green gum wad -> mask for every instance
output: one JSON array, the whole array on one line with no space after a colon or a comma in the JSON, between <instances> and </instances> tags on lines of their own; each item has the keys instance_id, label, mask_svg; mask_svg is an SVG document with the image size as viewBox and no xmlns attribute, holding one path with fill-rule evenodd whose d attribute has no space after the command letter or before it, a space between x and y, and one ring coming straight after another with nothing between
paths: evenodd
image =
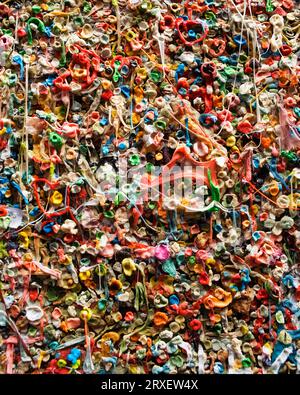
<instances>
[{"instance_id":1,"label":"green gum wad","mask_svg":"<svg viewBox=\"0 0 300 395\"><path fill-rule=\"evenodd\" d=\"M57 133L55 132L51 132L49 136L49 139L51 143L56 149L60 149L62 146L64 142L63 138Z\"/></svg>"},{"instance_id":2,"label":"green gum wad","mask_svg":"<svg viewBox=\"0 0 300 395\"><path fill-rule=\"evenodd\" d=\"M4 241L0 240L0 259L1 259L5 257L9 256L9 255L6 248L6 243Z\"/></svg>"},{"instance_id":3,"label":"green gum wad","mask_svg":"<svg viewBox=\"0 0 300 395\"><path fill-rule=\"evenodd\" d=\"M152 70L150 74L150 77L152 81L157 83L161 81L162 75L158 70Z\"/></svg>"},{"instance_id":4,"label":"green gum wad","mask_svg":"<svg viewBox=\"0 0 300 395\"><path fill-rule=\"evenodd\" d=\"M162 265L162 270L166 273L173 277L175 277L176 273L176 268L174 263L171 259L167 259Z\"/></svg>"},{"instance_id":5,"label":"green gum wad","mask_svg":"<svg viewBox=\"0 0 300 395\"><path fill-rule=\"evenodd\" d=\"M3 229L7 229L11 221L12 220L8 217L0 217L0 228Z\"/></svg>"},{"instance_id":6,"label":"green gum wad","mask_svg":"<svg viewBox=\"0 0 300 395\"><path fill-rule=\"evenodd\" d=\"M218 187L214 185L212 181L211 174L210 170L208 168L208 178L210 186L212 198L213 201L219 202L220 200L220 191ZM211 211L218 211L219 209L218 207L214 207L209 210Z\"/></svg>"}]
</instances>

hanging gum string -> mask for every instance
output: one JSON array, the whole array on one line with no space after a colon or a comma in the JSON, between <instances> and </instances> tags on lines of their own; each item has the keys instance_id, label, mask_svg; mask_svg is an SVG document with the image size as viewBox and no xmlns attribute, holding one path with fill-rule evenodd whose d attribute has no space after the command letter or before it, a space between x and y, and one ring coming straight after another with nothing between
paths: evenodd
<instances>
[{"instance_id":1,"label":"hanging gum string","mask_svg":"<svg viewBox=\"0 0 300 395\"><path fill-rule=\"evenodd\" d=\"M117 19L117 52L120 52L121 38L121 24L120 11L119 7L118 0L112 0L112 4L115 8L116 15Z\"/></svg>"},{"instance_id":2,"label":"hanging gum string","mask_svg":"<svg viewBox=\"0 0 300 395\"><path fill-rule=\"evenodd\" d=\"M253 64L253 77L255 93L256 103L256 108L257 122L260 122L261 120L260 104L259 104L257 88L256 75L256 68L255 64L256 56L256 48L257 48L259 56L259 61L261 57L257 35L257 30L252 13L251 5L251 1L249 0L249 9L252 20L255 25L254 33L255 43L252 39L252 49L254 61Z\"/></svg>"},{"instance_id":3,"label":"hanging gum string","mask_svg":"<svg viewBox=\"0 0 300 395\"><path fill-rule=\"evenodd\" d=\"M243 14L241 14L235 5L233 1L234 0L230 0L231 2L234 6L236 10L242 19L241 33L239 34L242 36L244 28L245 22L246 8L247 10L246 1L248 0L243 0L244 8ZM240 60L242 44L242 41L240 41L239 47L238 58L237 62L236 69L237 70ZM234 91L236 86L237 78L237 73L235 73L233 85L232 90L232 94ZM233 96L231 96L229 102L227 109L228 111L230 107L233 99ZM221 128L219 132L218 132L216 136L219 136L223 130L224 126L221 126ZM225 122L227 121L228 112L227 112L223 123L225 126ZM224 109L224 98L223 100L223 111Z\"/></svg>"},{"instance_id":4,"label":"hanging gum string","mask_svg":"<svg viewBox=\"0 0 300 395\"><path fill-rule=\"evenodd\" d=\"M141 327L138 327L128 334L123 335L123 339L125 339L129 338L135 334L140 332L145 328L149 321L150 317L149 302L147 294L147 292L144 293L147 311L147 316L145 320L145 321ZM145 275L144 271L137 265L140 272L142 276L143 284L145 290L146 290L146 286Z\"/></svg>"},{"instance_id":5,"label":"hanging gum string","mask_svg":"<svg viewBox=\"0 0 300 395\"><path fill-rule=\"evenodd\" d=\"M29 66L27 62L25 65L25 106L24 119L25 139L25 153L26 173L26 182L28 183L29 168L28 157L28 146L29 148L28 141L28 131L27 127L28 109L28 80Z\"/></svg>"},{"instance_id":6,"label":"hanging gum string","mask_svg":"<svg viewBox=\"0 0 300 395\"><path fill-rule=\"evenodd\" d=\"M32 182L33 190L34 188L34 193L37 203L38 206L40 210L46 217L46 218L50 218L62 216L64 214L68 213L74 222L75 220L76 224L78 224L78 220L76 219L70 206L70 186L66 186L66 204L64 209L59 210L52 212L46 212L44 208L42 207L37 189L37 183L41 182L45 183L49 186L51 190L55 189L60 184L57 182L51 183L50 181L44 178L35 178Z\"/></svg>"},{"instance_id":7,"label":"hanging gum string","mask_svg":"<svg viewBox=\"0 0 300 395\"><path fill-rule=\"evenodd\" d=\"M27 345L19 331L15 323L6 312L0 311L0 315L4 314L5 319L9 324L11 328L16 334L24 349L26 353L31 359L33 362L33 358ZM2 290L1 292L1 296L3 299ZM4 305L5 307L5 302Z\"/></svg>"}]
</instances>

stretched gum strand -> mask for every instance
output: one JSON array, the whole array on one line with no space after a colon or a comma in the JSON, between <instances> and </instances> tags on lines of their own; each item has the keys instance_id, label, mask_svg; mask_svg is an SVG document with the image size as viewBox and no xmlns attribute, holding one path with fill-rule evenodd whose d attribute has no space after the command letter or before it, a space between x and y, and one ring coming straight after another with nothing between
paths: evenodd
<instances>
[{"instance_id":1,"label":"stretched gum strand","mask_svg":"<svg viewBox=\"0 0 300 395\"><path fill-rule=\"evenodd\" d=\"M243 180L247 183L254 189L255 193L258 193L274 205L280 208L280 206L273 200L267 196L262 192L258 189L256 187L251 181L246 178L241 174ZM300 210L300 207L293 207L292 210L296 210L296 211Z\"/></svg>"}]
</instances>

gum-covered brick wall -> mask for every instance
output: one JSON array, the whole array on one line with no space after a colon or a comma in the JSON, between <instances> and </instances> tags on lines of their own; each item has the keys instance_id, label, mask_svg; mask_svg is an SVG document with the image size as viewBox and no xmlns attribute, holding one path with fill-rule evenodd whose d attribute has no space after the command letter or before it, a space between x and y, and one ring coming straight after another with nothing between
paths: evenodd
<instances>
[{"instance_id":1,"label":"gum-covered brick wall","mask_svg":"<svg viewBox=\"0 0 300 395\"><path fill-rule=\"evenodd\" d=\"M26 1L2 1L0 8L0 373L76 373L214 373L300 373L300 303L299 263L300 153L299 36L300 9L298 1L288 0L100 0Z\"/></svg>"}]
</instances>

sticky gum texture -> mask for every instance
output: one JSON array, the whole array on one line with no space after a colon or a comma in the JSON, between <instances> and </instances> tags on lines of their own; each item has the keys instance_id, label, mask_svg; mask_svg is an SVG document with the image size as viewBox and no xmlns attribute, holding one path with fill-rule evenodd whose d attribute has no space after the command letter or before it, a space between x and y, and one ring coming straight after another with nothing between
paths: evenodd
<instances>
[{"instance_id":1,"label":"sticky gum texture","mask_svg":"<svg viewBox=\"0 0 300 395\"><path fill-rule=\"evenodd\" d=\"M189 2L148 0L21 2L17 0L0 4L1 27L0 34L0 111L0 226L1 232L0 373L255 373L299 372L299 306L300 292L297 262L299 249L299 197L300 99L298 87L299 71L299 7L296 1L197 0ZM191 184L202 181L200 192L194 191L192 198L140 200L145 182L160 193L161 178L150 170L156 167L173 170L176 165L202 169L202 174L187 176ZM118 187L120 158L134 176L122 189ZM112 200L107 191L116 192Z\"/></svg>"}]
</instances>

